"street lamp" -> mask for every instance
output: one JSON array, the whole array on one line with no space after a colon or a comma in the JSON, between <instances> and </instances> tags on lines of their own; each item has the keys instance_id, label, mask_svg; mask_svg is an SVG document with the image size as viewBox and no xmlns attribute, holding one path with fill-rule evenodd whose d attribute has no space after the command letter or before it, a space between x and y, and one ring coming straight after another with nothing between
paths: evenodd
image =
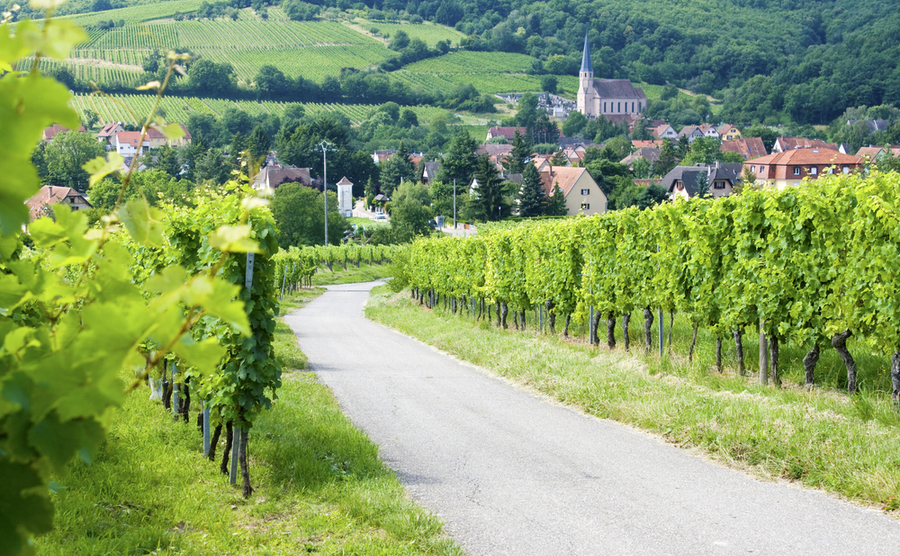
<instances>
[{"instance_id":1,"label":"street lamp","mask_svg":"<svg viewBox=\"0 0 900 556\"><path fill-rule=\"evenodd\" d=\"M325 140L324 140L317 145L321 148L323 156L323 189L325 218L324 222L325 242L326 247L329 243L328 238L328 227L327 194L327 151L332 150L333 144Z\"/></svg>"}]
</instances>

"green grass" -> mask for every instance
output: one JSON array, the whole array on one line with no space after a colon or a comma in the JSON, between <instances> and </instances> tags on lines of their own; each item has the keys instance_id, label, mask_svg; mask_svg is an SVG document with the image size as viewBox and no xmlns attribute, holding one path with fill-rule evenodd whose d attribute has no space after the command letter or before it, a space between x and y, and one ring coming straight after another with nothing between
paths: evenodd
<instances>
[{"instance_id":1,"label":"green grass","mask_svg":"<svg viewBox=\"0 0 900 556\"><path fill-rule=\"evenodd\" d=\"M335 263L331 272L321 267L313 276L312 280L313 286L320 286L342 284L370 282L381 278L385 278L391 275L390 265L362 265L358 268L351 264L347 264L347 270L344 270L340 265Z\"/></svg>"},{"instance_id":2,"label":"green grass","mask_svg":"<svg viewBox=\"0 0 900 556\"><path fill-rule=\"evenodd\" d=\"M432 49L439 41L446 40L450 42L452 46L458 46L460 39L465 38L464 34L452 28L436 24L429 22L421 24L404 24L390 23L368 20L360 18L353 21L363 29L371 32L373 28L377 29L380 35L386 37L393 34L398 30L403 30L411 39L418 38L424 42Z\"/></svg>"},{"instance_id":3,"label":"green grass","mask_svg":"<svg viewBox=\"0 0 900 556\"><path fill-rule=\"evenodd\" d=\"M691 331L677 320L674 332L675 353L660 361L658 355L644 355L640 339L643 317L636 312L631 327L632 353L622 351L621 330L617 330L619 349L593 348L583 342L581 329L572 329L574 340L568 342L554 335L535 333L535 316L529 315L527 332L504 331L467 317L452 316L439 307L433 311L423 310L410 301L408 292L395 295L376 289L366 309L366 315L447 352L591 414L624 422L659 434L676 445L697 448L716 460L764 477L795 481L893 512L896 517L900 485L900 416L875 379L883 371L867 356L857 356L861 366L870 376L860 383L873 385L853 399L831 388L841 386L841 367L832 350L824 351L818 374L824 388L808 392L796 383L803 370L795 367L802 350L789 346L782 348L782 364L787 368L784 387L760 386L756 376L741 376L734 372L735 351L732 342L725 342L726 372L719 374L714 369L714 338L701 333L696 360L690 365L685 358ZM748 372L757 367L758 344L749 333L743 340ZM601 323L601 338L605 338L605 318Z\"/></svg>"},{"instance_id":4,"label":"green grass","mask_svg":"<svg viewBox=\"0 0 900 556\"><path fill-rule=\"evenodd\" d=\"M344 417L328 389L318 383L313 374L286 370L297 364L294 353L284 350L285 338L278 338L275 351L287 366L274 408L264 413L250 435L250 475L256 492L246 501L218 470L218 465L201 457L201 437L193 424L174 422L158 402L149 401L145 389L131 395L113 417L108 440L93 464L73 462L67 475L56 480L66 486L52 496L57 507L54 531L36 540L36 550L39 555L108 554L291 555L311 553L330 555L462 555L458 547L443 535L441 522L409 500L394 474L378 460L378 449ZM318 294L314 291L289 299L285 307L295 307ZM287 327L279 322L278 336Z\"/></svg>"}]
</instances>

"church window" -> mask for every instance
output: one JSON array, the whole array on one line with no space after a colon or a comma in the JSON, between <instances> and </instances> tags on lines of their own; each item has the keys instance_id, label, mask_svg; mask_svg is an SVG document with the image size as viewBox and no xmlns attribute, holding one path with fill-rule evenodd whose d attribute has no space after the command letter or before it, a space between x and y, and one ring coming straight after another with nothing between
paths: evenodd
<instances>
[{"instance_id":1,"label":"church window","mask_svg":"<svg viewBox=\"0 0 900 556\"><path fill-rule=\"evenodd\" d=\"M605 101L603 104L603 112L606 113L607 109L607 104Z\"/></svg>"},{"instance_id":2,"label":"church window","mask_svg":"<svg viewBox=\"0 0 900 556\"><path fill-rule=\"evenodd\" d=\"M619 102L617 108L617 112L620 113L621 113L621 102Z\"/></svg>"}]
</instances>

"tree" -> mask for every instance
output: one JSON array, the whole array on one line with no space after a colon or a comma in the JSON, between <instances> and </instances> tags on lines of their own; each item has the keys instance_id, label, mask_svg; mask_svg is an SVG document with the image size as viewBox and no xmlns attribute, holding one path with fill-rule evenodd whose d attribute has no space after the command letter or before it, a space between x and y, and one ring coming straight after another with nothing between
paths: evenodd
<instances>
[{"instance_id":1,"label":"tree","mask_svg":"<svg viewBox=\"0 0 900 556\"><path fill-rule=\"evenodd\" d=\"M268 134L262 125L256 125L247 141L247 148L249 151L254 165L262 160L264 164L264 157L268 155L272 145Z\"/></svg>"},{"instance_id":2,"label":"tree","mask_svg":"<svg viewBox=\"0 0 900 556\"><path fill-rule=\"evenodd\" d=\"M568 166L569 162L565 155L563 151L557 150L553 155L550 160L550 164L553 166Z\"/></svg>"},{"instance_id":3,"label":"tree","mask_svg":"<svg viewBox=\"0 0 900 556\"><path fill-rule=\"evenodd\" d=\"M749 168L745 166L742 174L733 188L732 194L736 196L741 195L746 188L755 186L757 176L751 172Z\"/></svg>"},{"instance_id":4,"label":"tree","mask_svg":"<svg viewBox=\"0 0 900 556\"><path fill-rule=\"evenodd\" d=\"M548 199L547 206L545 210L545 215L550 216L564 216L568 214L565 197L560 187L558 182L555 182L551 195Z\"/></svg>"},{"instance_id":5,"label":"tree","mask_svg":"<svg viewBox=\"0 0 900 556\"><path fill-rule=\"evenodd\" d=\"M406 181L398 187L391 202L391 240L396 243L407 243L419 235L428 236L433 231L429 221L432 217L430 207L431 199L428 187L420 183L415 183L411 181Z\"/></svg>"},{"instance_id":6,"label":"tree","mask_svg":"<svg viewBox=\"0 0 900 556\"><path fill-rule=\"evenodd\" d=\"M409 153L402 140L396 153L382 163L380 170L380 180L382 193L391 198L393 191L401 182L408 181L414 181L416 173L415 168L409 157Z\"/></svg>"},{"instance_id":7,"label":"tree","mask_svg":"<svg viewBox=\"0 0 900 556\"><path fill-rule=\"evenodd\" d=\"M522 177L522 183L518 193L517 200L519 215L525 217L530 217L539 216L543 214L546 208L547 198L544 192L539 172L534 164L529 164L525 167Z\"/></svg>"},{"instance_id":8,"label":"tree","mask_svg":"<svg viewBox=\"0 0 900 556\"><path fill-rule=\"evenodd\" d=\"M279 245L283 248L306 245L322 245L324 241L324 199L321 193L313 189L297 183L286 183L275 189L270 207L280 232ZM340 215L337 209L337 199L335 193L329 192L328 206L329 210L328 221L329 243L339 244L348 226L346 219Z\"/></svg>"},{"instance_id":9,"label":"tree","mask_svg":"<svg viewBox=\"0 0 900 556\"><path fill-rule=\"evenodd\" d=\"M645 157L639 157L632 163L631 168L633 173L637 179L646 179L652 177L652 165Z\"/></svg>"},{"instance_id":10,"label":"tree","mask_svg":"<svg viewBox=\"0 0 900 556\"><path fill-rule=\"evenodd\" d=\"M698 173L697 180L697 192L696 196L699 198L706 198L710 197L710 186L707 174L704 170Z\"/></svg>"},{"instance_id":11,"label":"tree","mask_svg":"<svg viewBox=\"0 0 900 556\"><path fill-rule=\"evenodd\" d=\"M563 135L569 137L578 136L584 129L588 122L587 116L577 111L569 112L569 115L563 125L562 129Z\"/></svg>"},{"instance_id":12,"label":"tree","mask_svg":"<svg viewBox=\"0 0 900 556\"><path fill-rule=\"evenodd\" d=\"M190 89L199 96L218 97L228 97L235 88L233 65L226 63L219 64L207 59L202 58L191 65L188 71L188 81Z\"/></svg>"},{"instance_id":13,"label":"tree","mask_svg":"<svg viewBox=\"0 0 900 556\"><path fill-rule=\"evenodd\" d=\"M720 153L719 148L720 144L717 139L709 137L698 137L690 145L689 151L682 161L682 165L713 164L719 157Z\"/></svg>"},{"instance_id":14,"label":"tree","mask_svg":"<svg viewBox=\"0 0 900 556\"><path fill-rule=\"evenodd\" d=\"M280 98L287 95L290 91L291 86L290 82L281 70L271 65L266 64L260 68L255 80L257 90L266 98Z\"/></svg>"},{"instance_id":15,"label":"tree","mask_svg":"<svg viewBox=\"0 0 900 556\"><path fill-rule=\"evenodd\" d=\"M504 209L503 196L503 189L497 177L497 171L487 155L482 155L477 158L474 175L477 185L469 200L469 211L471 216L479 220L490 221L501 220Z\"/></svg>"},{"instance_id":16,"label":"tree","mask_svg":"<svg viewBox=\"0 0 900 556\"><path fill-rule=\"evenodd\" d=\"M556 77L552 75L546 75L541 77L541 87L542 91L553 94L557 93L558 86L558 82Z\"/></svg>"},{"instance_id":17,"label":"tree","mask_svg":"<svg viewBox=\"0 0 900 556\"><path fill-rule=\"evenodd\" d=\"M433 181L430 185L430 192L433 211L435 215L439 215L452 216L453 212L453 195L454 197L453 184L437 181ZM456 191L465 191L465 186L463 186Z\"/></svg>"},{"instance_id":18,"label":"tree","mask_svg":"<svg viewBox=\"0 0 900 556\"><path fill-rule=\"evenodd\" d=\"M526 160L530 157L531 151L524 136L516 129L514 135L512 146L512 151L504 158L503 165L508 174L515 174L522 173L526 165Z\"/></svg>"},{"instance_id":19,"label":"tree","mask_svg":"<svg viewBox=\"0 0 900 556\"><path fill-rule=\"evenodd\" d=\"M667 140L663 140L660 152L660 155L654 166L654 174L660 176L664 176L675 167L677 163L675 150L671 141Z\"/></svg>"},{"instance_id":20,"label":"tree","mask_svg":"<svg viewBox=\"0 0 900 556\"><path fill-rule=\"evenodd\" d=\"M91 135L75 131L68 131L57 134L51 144L47 145L43 151L43 155L47 174L41 177L44 184L73 188L83 194L88 190L89 174L81 168L89 160L106 155L105 149Z\"/></svg>"},{"instance_id":21,"label":"tree","mask_svg":"<svg viewBox=\"0 0 900 556\"><path fill-rule=\"evenodd\" d=\"M408 35L404 30L398 30L393 32L388 47L393 50L398 51L402 50L410 45L410 39Z\"/></svg>"},{"instance_id":22,"label":"tree","mask_svg":"<svg viewBox=\"0 0 900 556\"><path fill-rule=\"evenodd\" d=\"M442 182L451 184L456 180L458 187L467 187L471 181L477 161L475 151L478 147L477 142L465 130L460 130L453 138L450 143L449 150L442 163L438 178Z\"/></svg>"},{"instance_id":23,"label":"tree","mask_svg":"<svg viewBox=\"0 0 900 556\"><path fill-rule=\"evenodd\" d=\"M152 160L148 167L166 172L170 177L178 177L182 170L182 166L177 151L166 144L156 149Z\"/></svg>"}]
</instances>

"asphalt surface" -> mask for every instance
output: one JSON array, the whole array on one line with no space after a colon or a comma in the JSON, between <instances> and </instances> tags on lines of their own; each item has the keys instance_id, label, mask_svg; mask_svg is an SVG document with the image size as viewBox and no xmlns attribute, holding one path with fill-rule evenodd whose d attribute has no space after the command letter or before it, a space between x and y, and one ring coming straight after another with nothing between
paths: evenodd
<instances>
[{"instance_id":1,"label":"asphalt surface","mask_svg":"<svg viewBox=\"0 0 900 556\"><path fill-rule=\"evenodd\" d=\"M471 556L528 555L885 555L900 554L900 523L874 510L860 508L813 490L760 481L708 461L615 422L598 419L544 400L397 332L363 318L362 309L372 283L330 287L327 293L287 318L320 381L331 388L345 413L379 445L381 458L396 472L412 497L446 521L445 531Z\"/></svg>"}]
</instances>

